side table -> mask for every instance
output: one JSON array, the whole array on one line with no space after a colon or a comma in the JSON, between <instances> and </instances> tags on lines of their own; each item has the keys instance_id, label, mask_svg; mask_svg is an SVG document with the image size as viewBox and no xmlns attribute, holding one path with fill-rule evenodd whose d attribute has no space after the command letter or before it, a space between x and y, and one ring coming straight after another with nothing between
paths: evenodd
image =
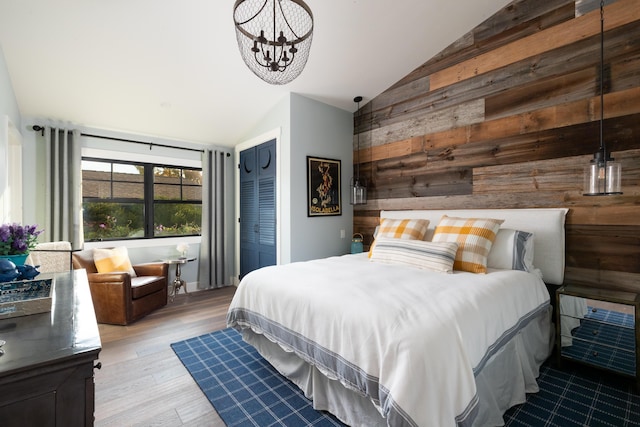
<instances>
[{"instance_id":1,"label":"side table","mask_svg":"<svg viewBox=\"0 0 640 427\"><path fill-rule=\"evenodd\" d=\"M179 258L175 258L167 259L163 260L164 263L170 265L176 265L176 277L171 283L169 290L169 297L171 302L173 302L174 298L179 292L180 288L184 288L185 294L188 294L186 283L181 277L181 266L189 262L195 261L197 257L181 257Z\"/></svg>"},{"instance_id":2,"label":"side table","mask_svg":"<svg viewBox=\"0 0 640 427\"><path fill-rule=\"evenodd\" d=\"M557 342L559 362L564 359L577 361L595 367L608 370L633 379L636 392L640 392L640 324L637 319L640 315L640 295L635 293L568 284L557 290Z\"/></svg>"}]
</instances>

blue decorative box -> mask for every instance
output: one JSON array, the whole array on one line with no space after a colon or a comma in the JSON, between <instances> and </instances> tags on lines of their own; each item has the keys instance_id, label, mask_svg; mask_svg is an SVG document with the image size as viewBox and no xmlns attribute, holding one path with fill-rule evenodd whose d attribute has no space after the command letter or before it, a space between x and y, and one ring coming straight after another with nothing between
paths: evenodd
<instances>
[{"instance_id":1,"label":"blue decorative box","mask_svg":"<svg viewBox=\"0 0 640 427\"><path fill-rule=\"evenodd\" d=\"M41 277L37 279L16 281L0 283L0 319L23 316L47 312L51 311L53 285L54 283L53 277Z\"/></svg>"}]
</instances>

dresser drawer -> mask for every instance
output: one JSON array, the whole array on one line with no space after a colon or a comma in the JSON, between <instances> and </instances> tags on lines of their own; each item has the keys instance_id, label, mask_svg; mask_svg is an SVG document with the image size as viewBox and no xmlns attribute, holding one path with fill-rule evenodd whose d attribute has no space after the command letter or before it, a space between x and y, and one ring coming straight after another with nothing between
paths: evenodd
<instances>
[{"instance_id":1,"label":"dresser drawer","mask_svg":"<svg viewBox=\"0 0 640 427\"><path fill-rule=\"evenodd\" d=\"M567 334L567 327L562 330L563 337L572 339L575 338L594 343L599 344L634 353L636 345L635 329L618 324L607 323L587 317L580 319L562 315L561 321L562 323L576 326L570 330L570 334Z\"/></svg>"},{"instance_id":2,"label":"dresser drawer","mask_svg":"<svg viewBox=\"0 0 640 427\"><path fill-rule=\"evenodd\" d=\"M626 375L635 376L636 372L636 367L635 352L621 349L607 345L594 341L588 341L573 337L572 341L572 345L563 347L562 352L563 357L587 363Z\"/></svg>"}]
</instances>

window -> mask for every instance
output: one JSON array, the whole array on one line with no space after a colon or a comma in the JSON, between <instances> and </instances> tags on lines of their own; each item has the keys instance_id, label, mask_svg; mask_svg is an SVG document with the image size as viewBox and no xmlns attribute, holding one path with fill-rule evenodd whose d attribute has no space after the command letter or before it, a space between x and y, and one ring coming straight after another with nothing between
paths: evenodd
<instances>
[{"instance_id":1,"label":"window","mask_svg":"<svg viewBox=\"0 0 640 427\"><path fill-rule=\"evenodd\" d=\"M176 236L200 234L202 209L201 210L202 194L202 171L193 169L154 166L153 171L154 183L153 187L154 213L154 236Z\"/></svg>"},{"instance_id":2,"label":"window","mask_svg":"<svg viewBox=\"0 0 640 427\"><path fill-rule=\"evenodd\" d=\"M84 236L86 241L164 237L171 236L199 235L201 230L202 200L202 169L174 166L109 160L90 158L83 158L82 162L84 226Z\"/></svg>"}]
</instances>

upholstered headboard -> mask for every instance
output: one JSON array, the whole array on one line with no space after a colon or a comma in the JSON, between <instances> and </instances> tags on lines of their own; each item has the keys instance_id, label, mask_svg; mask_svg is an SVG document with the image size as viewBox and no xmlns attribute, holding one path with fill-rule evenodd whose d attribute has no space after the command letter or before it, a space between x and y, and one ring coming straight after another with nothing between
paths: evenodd
<instances>
[{"instance_id":1,"label":"upholstered headboard","mask_svg":"<svg viewBox=\"0 0 640 427\"><path fill-rule=\"evenodd\" d=\"M559 285L563 283L565 264L565 219L568 209L562 208L535 208L531 209L489 209L469 210L465 209L459 210L415 210L381 211L380 218L407 219L429 219L429 232L425 239L431 240L435 228L444 214L455 217L476 218L492 218L505 220L501 227L526 231L534 234L534 266L542 271L544 281L549 284Z\"/></svg>"}]
</instances>

